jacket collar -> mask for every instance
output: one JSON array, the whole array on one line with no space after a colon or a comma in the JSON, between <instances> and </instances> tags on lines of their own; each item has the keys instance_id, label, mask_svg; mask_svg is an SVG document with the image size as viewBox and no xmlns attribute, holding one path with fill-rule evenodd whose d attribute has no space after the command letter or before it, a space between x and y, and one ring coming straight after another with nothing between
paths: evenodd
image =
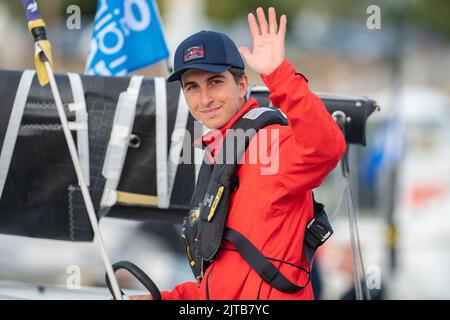
<instances>
[{"instance_id":1,"label":"jacket collar","mask_svg":"<svg viewBox=\"0 0 450 320\"><path fill-rule=\"evenodd\" d=\"M239 119L248 111L259 106L257 100L254 98L250 98L241 108L222 128L218 129L212 129L208 132L199 138L194 142L194 146L203 148L210 152L210 153L214 158L220 149L223 138L235 122Z\"/></svg>"}]
</instances>

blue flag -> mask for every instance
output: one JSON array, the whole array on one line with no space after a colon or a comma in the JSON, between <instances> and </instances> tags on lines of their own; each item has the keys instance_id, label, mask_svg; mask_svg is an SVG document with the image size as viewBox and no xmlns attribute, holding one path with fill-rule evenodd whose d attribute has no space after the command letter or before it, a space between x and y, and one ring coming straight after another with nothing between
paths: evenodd
<instances>
[{"instance_id":1,"label":"blue flag","mask_svg":"<svg viewBox=\"0 0 450 320\"><path fill-rule=\"evenodd\" d=\"M86 68L86 74L95 75L105 75L122 76L132 71L155 63L168 57L169 53L161 27L159 14L156 3L152 0L99 0L95 19L93 35L89 51Z\"/></svg>"}]
</instances>

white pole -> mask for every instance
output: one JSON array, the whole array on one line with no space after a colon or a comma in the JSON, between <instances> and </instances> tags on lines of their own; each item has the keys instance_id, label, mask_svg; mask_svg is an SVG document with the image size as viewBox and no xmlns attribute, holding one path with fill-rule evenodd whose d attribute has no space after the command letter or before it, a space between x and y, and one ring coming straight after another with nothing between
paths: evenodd
<instances>
[{"instance_id":1,"label":"white pole","mask_svg":"<svg viewBox=\"0 0 450 320\"><path fill-rule=\"evenodd\" d=\"M357 220L357 216L351 190L350 175L348 157L349 148L341 160L343 170L342 171L344 181L343 194L347 208L349 224L353 260L354 272L355 292L356 300L364 300L364 297L362 283L363 281L367 300L371 300L370 293L367 287L366 281L366 277L361 250ZM347 120L346 114L342 111L336 111L331 115L337 123L343 134L345 135L344 127Z\"/></svg>"},{"instance_id":2,"label":"white pole","mask_svg":"<svg viewBox=\"0 0 450 320\"><path fill-rule=\"evenodd\" d=\"M112 286L113 292L116 300L122 300L120 289L109 259L107 255L103 240L99 229L94 207L85 181L79 161L74 141L69 128L68 123L59 92L51 67L48 61L44 61L50 84L61 123L68 147L73 163L86 207L92 228L94 233L94 237L99 247L107 274ZM37 44L36 46L38 53L42 52L42 50Z\"/></svg>"}]
</instances>

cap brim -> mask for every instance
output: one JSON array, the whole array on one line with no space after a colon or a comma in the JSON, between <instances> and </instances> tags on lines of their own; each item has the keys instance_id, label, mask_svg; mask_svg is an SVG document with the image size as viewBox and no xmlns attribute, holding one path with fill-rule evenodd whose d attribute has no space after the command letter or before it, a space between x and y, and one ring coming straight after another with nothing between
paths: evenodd
<instances>
[{"instance_id":1,"label":"cap brim","mask_svg":"<svg viewBox=\"0 0 450 320\"><path fill-rule=\"evenodd\" d=\"M209 72L220 73L230 69L232 67L229 65L224 65L202 64L190 64L183 67L170 75L167 79L168 82L176 81L181 79L181 77L182 73L189 69L195 69Z\"/></svg>"}]
</instances>

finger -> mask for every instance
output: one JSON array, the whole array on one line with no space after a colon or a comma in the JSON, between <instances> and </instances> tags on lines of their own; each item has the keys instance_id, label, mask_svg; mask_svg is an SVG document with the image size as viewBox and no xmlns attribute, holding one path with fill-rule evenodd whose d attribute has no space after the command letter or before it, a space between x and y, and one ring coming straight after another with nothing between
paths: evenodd
<instances>
[{"instance_id":1,"label":"finger","mask_svg":"<svg viewBox=\"0 0 450 320\"><path fill-rule=\"evenodd\" d=\"M269 30L271 34L277 34L278 27L277 24L276 13L274 8L272 7L270 7L269 10Z\"/></svg>"},{"instance_id":2,"label":"finger","mask_svg":"<svg viewBox=\"0 0 450 320\"><path fill-rule=\"evenodd\" d=\"M265 16L264 11L260 6L257 10L257 15L260 28L261 32L262 35L268 33L268 24Z\"/></svg>"},{"instance_id":3,"label":"finger","mask_svg":"<svg viewBox=\"0 0 450 320\"><path fill-rule=\"evenodd\" d=\"M282 15L280 19L280 23L278 31L278 36L282 37L284 40L286 32L286 28L287 20L286 15Z\"/></svg>"},{"instance_id":4,"label":"finger","mask_svg":"<svg viewBox=\"0 0 450 320\"><path fill-rule=\"evenodd\" d=\"M239 50L240 53L242 57L246 60L248 55L250 54L250 50L248 48L244 47L240 47Z\"/></svg>"},{"instance_id":5,"label":"finger","mask_svg":"<svg viewBox=\"0 0 450 320\"><path fill-rule=\"evenodd\" d=\"M259 28L257 24L255 16L254 17L253 13L250 13L249 12L248 17L249 28L253 39L255 39L261 35L260 32Z\"/></svg>"}]
</instances>

